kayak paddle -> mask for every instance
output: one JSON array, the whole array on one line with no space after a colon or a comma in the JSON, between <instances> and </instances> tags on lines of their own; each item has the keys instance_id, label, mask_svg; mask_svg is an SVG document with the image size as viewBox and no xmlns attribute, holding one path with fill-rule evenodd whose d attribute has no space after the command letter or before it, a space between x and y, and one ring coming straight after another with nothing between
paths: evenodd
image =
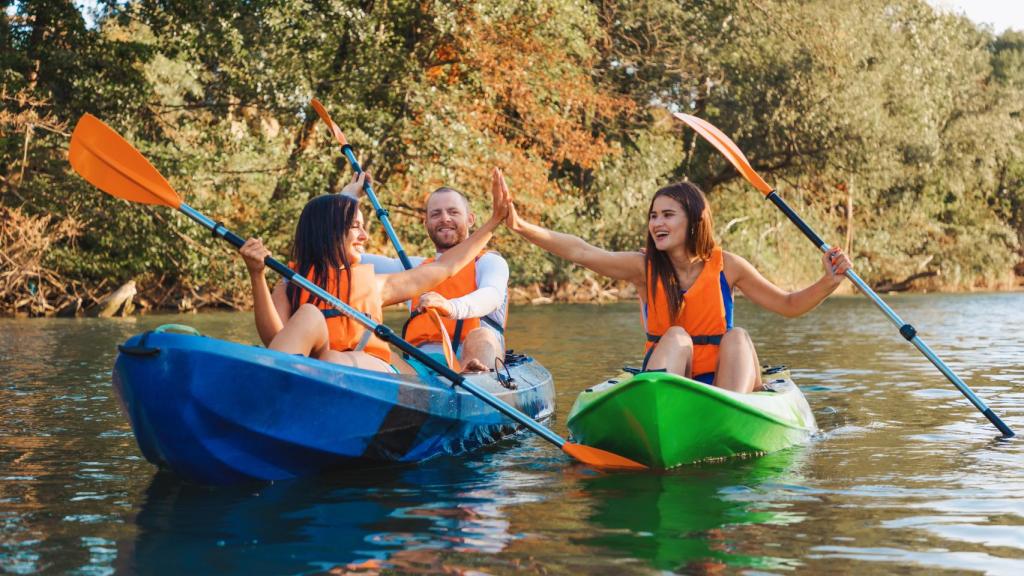
<instances>
[{"instance_id":1,"label":"kayak paddle","mask_svg":"<svg viewBox=\"0 0 1024 576\"><path fill-rule=\"evenodd\" d=\"M716 127L701 118L681 113L674 113L675 117L692 128L722 153L751 184L761 192L787 216L820 251L826 252L831 248L796 213L756 172L737 145ZM915 346L1006 438L1012 437L1016 434L970 389L917 335L916 329L895 313L851 268L845 274L898 328L901 335Z\"/></svg>"},{"instance_id":2,"label":"kayak paddle","mask_svg":"<svg viewBox=\"0 0 1024 576\"><path fill-rule=\"evenodd\" d=\"M388 209L383 209L368 178L364 183L363 188L373 207L378 218L383 225L386 233L395 249L403 266L407 270L411 269L412 265L401 244L390 222ZM313 108L328 127L334 137L340 145L342 150L353 170L357 175L363 172L351 146L340 128L331 118L325 108L318 99L313 98L310 103Z\"/></svg>"},{"instance_id":3,"label":"kayak paddle","mask_svg":"<svg viewBox=\"0 0 1024 576\"><path fill-rule=\"evenodd\" d=\"M148 161L142 154L116 132L90 113L79 120L72 135L69 152L69 161L76 172L93 185L110 195L133 202L166 206L176 209L238 248L246 242L220 223L216 222L184 203L168 182ZM279 261L269 256L264 261L268 267L327 302L371 331L378 337L406 353L500 412L557 446L580 462L600 468L643 469L648 467L623 457L597 448L570 443L514 407L474 384L397 335L388 327L375 321L332 295Z\"/></svg>"},{"instance_id":4,"label":"kayak paddle","mask_svg":"<svg viewBox=\"0 0 1024 576\"><path fill-rule=\"evenodd\" d=\"M461 372L461 368L446 328L443 323L437 308L430 307L425 310L425 312L438 330L441 336L443 353L448 366L454 371Z\"/></svg>"}]
</instances>

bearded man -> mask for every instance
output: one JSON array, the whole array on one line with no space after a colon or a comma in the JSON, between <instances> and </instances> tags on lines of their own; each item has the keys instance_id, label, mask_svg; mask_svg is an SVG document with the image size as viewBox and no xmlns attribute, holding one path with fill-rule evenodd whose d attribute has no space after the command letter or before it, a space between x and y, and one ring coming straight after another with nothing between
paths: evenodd
<instances>
[{"instance_id":1,"label":"bearded man","mask_svg":"<svg viewBox=\"0 0 1024 576\"><path fill-rule=\"evenodd\" d=\"M494 251L484 251L470 264L430 292L424 293L410 303L411 315L403 329L403 337L426 352L443 355L441 334L438 328L424 313L427 308L436 308L440 314L454 350L465 372L479 372L495 368L496 359L504 357L504 329L507 317L509 268L504 258ZM451 187L442 187L433 191L426 200L424 225L438 255L467 239L476 218L465 195ZM399 259L373 254L362 254L361 262L373 265L376 273L382 274L399 272L404 269ZM361 173L342 192L357 196L361 191L365 173ZM414 267L434 258L409 257Z\"/></svg>"}]
</instances>

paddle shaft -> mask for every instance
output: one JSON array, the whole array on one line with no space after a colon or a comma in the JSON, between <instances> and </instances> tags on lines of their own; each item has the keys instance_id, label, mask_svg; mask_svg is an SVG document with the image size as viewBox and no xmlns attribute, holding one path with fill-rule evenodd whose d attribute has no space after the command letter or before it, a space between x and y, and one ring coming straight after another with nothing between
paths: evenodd
<instances>
[{"instance_id":1,"label":"paddle shaft","mask_svg":"<svg viewBox=\"0 0 1024 576\"><path fill-rule=\"evenodd\" d=\"M916 329L905 321L880 298L851 268L844 274L853 284L872 300L875 304L891 321L899 330L900 334L917 348L1005 437L1012 437L1016 434L971 389L968 385L945 364L917 335ZM826 252L831 248L796 213L774 190L765 197L778 207L804 234L822 253Z\"/></svg>"},{"instance_id":2,"label":"paddle shaft","mask_svg":"<svg viewBox=\"0 0 1024 576\"><path fill-rule=\"evenodd\" d=\"M395 249L404 268L408 270L412 268L411 262L400 242L390 222L388 210L384 209L379 202L377 197L369 180L364 181L363 188L373 207L378 218L383 225L386 233ZM342 150L354 172L358 174L363 172L360 164L356 158L352 147L348 144L343 144Z\"/></svg>"},{"instance_id":3,"label":"paddle shaft","mask_svg":"<svg viewBox=\"0 0 1024 576\"><path fill-rule=\"evenodd\" d=\"M306 278L279 261L269 256L264 259L266 265L286 278L319 297L372 331L378 337L391 344L449 380L455 385L460 386L487 404L560 448L566 444L566 440L507 403L469 381L465 377L439 362L429 355L400 337L386 325L378 323L369 317L330 294ZM182 202L178 209L187 216L237 248L244 246L245 240L227 229L222 223L216 222Z\"/></svg>"}]
</instances>

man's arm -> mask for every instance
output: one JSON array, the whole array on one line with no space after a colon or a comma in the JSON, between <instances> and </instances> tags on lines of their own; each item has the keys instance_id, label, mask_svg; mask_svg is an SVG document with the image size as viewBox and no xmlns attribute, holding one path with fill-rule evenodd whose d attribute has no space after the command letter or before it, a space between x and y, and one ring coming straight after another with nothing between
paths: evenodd
<instances>
[{"instance_id":1,"label":"man's arm","mask_svg":"<svg viewBox=\"0 0 1024 576\"><path fill-rule=\"evenodd\" d=\"M404 271L404 267L398 258L392 258L376 254L362 254L360 257L360 264L369 264L373 266L375 274L389 274L398 273ZM421 257L409 257L413 267L419 266L424 259Z\"/></svg>"},{"instance_id":2,"label":"man's arm","mask_svg":"<svg viewBox=\"0 0 1024 576\"><path fill-rule=\"evenodd\" d=\"M477 289L469 294L449 300L452 310L451 317L455 319L480 318L492 313L506 302L509 273L507 262L498 254L489 252L482 256L476 263Z\"/></svg>"}]
</instances>

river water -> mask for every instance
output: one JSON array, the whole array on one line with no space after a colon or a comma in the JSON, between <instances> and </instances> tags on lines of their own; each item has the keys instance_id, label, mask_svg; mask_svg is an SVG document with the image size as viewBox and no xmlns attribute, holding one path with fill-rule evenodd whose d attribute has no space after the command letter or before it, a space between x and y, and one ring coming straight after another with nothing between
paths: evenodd
<instances>
[{"instance_id":1,"label":"river water","mask_svg":"<svg viewBox=\"0 0 1024 576\"><path fill-rule=\"evenodd\" d=\"M759 458L688 467L661 474L603 474L568 462L561 452L536 437L524 436L467 457L438 459L419 466L238 487L212 488L188 484L157 470L142 458L112 392L109 375L119 341L164 323L187 323L214 337L253 343L256 337L249 314L155 315L123 320L63 319L0 320L0 573L153 574L443 573L634 574L665 573L1024 574L1024 439L1006 440L862 297L836 297L803 318L785 321L739 301L736 322L750 330L763 361L789 364L824 432L809 444ZM888 301L1006 422L1024 436L1024 294L891 296ZM577 393L640 358L642 336L635 302L603 306L575 305L516 308L511 315L509 346L533 354L553 372L558 390L556 431L565 435L565 416Z\"/></svg>"}]
</instances>

